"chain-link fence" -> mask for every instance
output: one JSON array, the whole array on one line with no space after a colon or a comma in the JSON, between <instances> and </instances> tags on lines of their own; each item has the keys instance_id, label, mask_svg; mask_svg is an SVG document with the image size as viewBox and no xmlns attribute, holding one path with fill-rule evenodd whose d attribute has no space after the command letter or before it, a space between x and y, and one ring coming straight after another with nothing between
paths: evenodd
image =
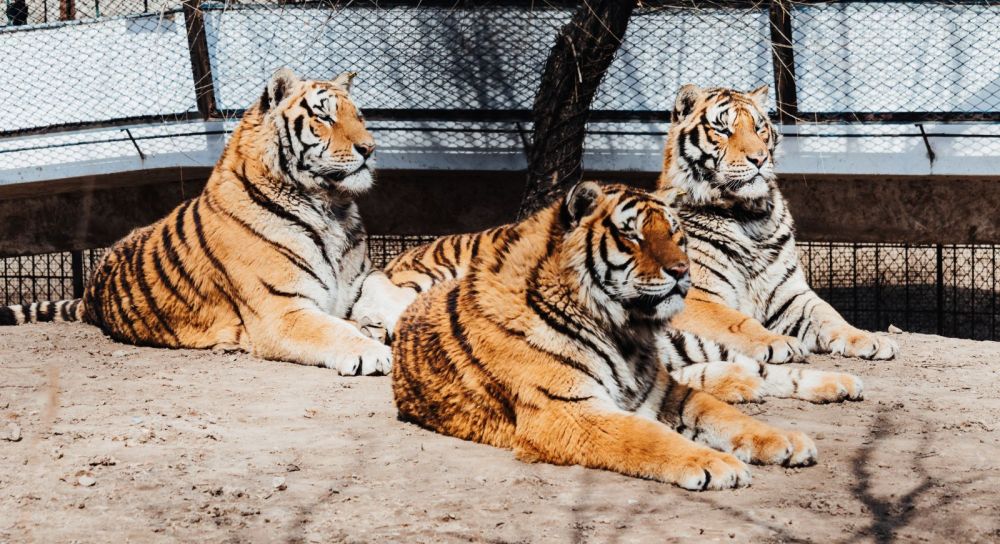
<instances>
[{"instance_id":1,"label":"chain-link fence","mask_svg":"<svg viewBox=\"0 0 1000 544\"><path fill-rule=\"evenodd\" d=\"M811 286L854 325L867 330L885 331L891 324L908 331L982 340L1000 340L997 273L998 245L932 245L820 243L806 242L799 245L801 261ZM103 249L0 259L0 304L71 298L81 291ZM373 266L381 268L402 251L433 240L434 236L373 235L367 240Z\"/></svg>"},{"instance_id":2,"label":"chain-link fence","mask_svg":"<svg viewBox=\"0 0 1000 544\"><path fill-rule=\"evenodd\" d=\"M171 121L233 118L258 97L264 81L278 66L289 66L306 77L326 78L348 69L360 71L353 94L368 116L388 126L378 137L410 142L406 130L428 131L426 120L436 123L442 140L453 123L505 123L503 146L521 147L527 124L514 127L508 122L527 121L545 60L557 33L580 3L567 1L465 0L261 2L210 2L198 0L4 0L0 20L0 161L17 156L17 167L42 168L52 163L125 155L136 149L195 154L213 134L201 133L177 138ZM687 83L748 89L769 83L773 116L783 121L1000 121L1000 4L984 1L644 1L632 17L626 38L595 99L592 128L598 133L602 121L666 120L678 86ZM910 246L883 244L802 244L803 260L817 289L854 322L866 328L883 329L891 322L905 329L979 338L996 338L996 246ZM70 296L79 287L92 253L78 254L75 261L66 253L2 260L4 302ZM120 124L133 127L110 140L82 145L69 134L51 135L54 130L86 129ZM372 255L376 265L415 240L408 237L373 238ZM497 146L497 135L482 136Z\"/></svg>"},{"instance_id":3,"label":"chain-link fence","mask_svg":"<svg viewBox=\"0 0 1000 544\"><path fill-rule=\"evenodd\" d=\"M262 83L278 67L286 65L310 77L325 78L347 69L359 70L356 98L371 116L527 119L546 56L560 27L570 18L576 3L519 1L228 3L169 0L5 0L7 8L0 32L0 85L8 98L0 104L0 136L64 125L93 125L116 121L164 121L239 113L259 96ZM644 2L632 18L627 36L595 102L593 119L666 119L677 87L685 83L751 88L764 84L776 85L773 110L804 121L839 119L1000 119L1000 35L1000 6L989 2L774 2Z\"/></svg>"}]
</instances>

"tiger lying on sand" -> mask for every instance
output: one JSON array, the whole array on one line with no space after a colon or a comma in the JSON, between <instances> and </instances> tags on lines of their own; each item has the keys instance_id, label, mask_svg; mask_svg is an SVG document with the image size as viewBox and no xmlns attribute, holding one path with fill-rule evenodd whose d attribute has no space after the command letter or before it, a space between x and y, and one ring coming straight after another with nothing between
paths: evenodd
<instances>
[{"instance_id":1,"label":"tiger lying on sand","mask_svg":"<svg viewBox=\"0 0 1000 544\"><path fill-rule=\"evenodd\" d=\"M574 187L563 200L504 230L502 244L482 244L461 279L443 281L415 300L399 319L393 344L393 388L400 417L441 433L514 450L519 459L600 468L676 484L687 489L720 489L747 486L751 478L746 462L801 466L815 463L816 447L803 433L782 431L753 419L711 395L678 382L663 363L657 344L671 317L683 307L690 280L680 222L662 199L621 185L603 187L587 181ZM745 375L740 364L720 363L716 376L701 373L698 380L716 379L718 389L739 389ZM752 376L767 379L767 364L752 362L763 374Z\"/></svg>"},{"instance_id":2,"label":"tiger lying on sand","mask_svg":"<svg viewBox=\"0 0 1000 544\"><path fill-rule=\"evenodd\" d=\"M139 345L186 348L242 349L264 358L331 367L344 374L389 372L390 348L365 336L345 318L369 269L364 230L354 198L371 188L374 142L348 92L354 74L346 73L331 81L303 81L287 70L279 70L271 79L258 102L246 112L202 192L153 225L134 230L105 253L81 299L0 308L0 325L40 321L83 321L97 326L116 340Z\"/></svg>"},{"instance_id":3,"label":"tiger lying on sand","mask_svg":"<svg viewBox=\"0 0 1000 544\"><path fill-rule=\"evenodd\" d=\"M677 379L709 392L727 402L757 401L767 396L794 398L820 403L862 399L863 387L860 379L848 374L778 366L755 360L706 338L697 328L697 324L684 332L674 327L666 327L656 339L661 362L674 372ZM366 323L389 322L387 315L393 324L412 301L435 285L464 277L484 255L507 253L525 227L513 223L478 233L446 236L400 254L385 269L386 275L369 276L360 298L353 308L354 315ZM604 259L609 246L621 246L609 240L591 258ZM616 264L619 269L628 271L636 263L630 261ZM664 192L659 195L671 201L677 192ZM688 242L685 235L681 244L684 248ZM377 306L369 304L369 300L377 300ZM683 315L685 310L681 309L677 315Z\"/></svg>"}]
</instances>

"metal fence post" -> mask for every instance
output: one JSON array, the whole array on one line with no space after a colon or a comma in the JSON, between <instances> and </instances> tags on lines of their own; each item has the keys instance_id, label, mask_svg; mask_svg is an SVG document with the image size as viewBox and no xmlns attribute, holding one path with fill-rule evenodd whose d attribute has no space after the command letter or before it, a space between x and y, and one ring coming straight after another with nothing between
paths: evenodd
<instances>
[{"instance_id":1,"label":"metal fence post","mask_svg":"<svg viewBox=\"0 0 1000 544\"><path fill-rule=\"evenodd\" d=\"M796 88L791 13L791 0L771 0L770 5L770 25L771 45L774 74L775 94L779 120L783 124L795 124L798 112Z\"/></svg>"},{"instance_id":2,"label":"metal fence post","mask_svg":"<svg viewBox=\"0 0 1000 544\"><path fill-rule=\"evenodd\" d=\"M214 84L205 29L204 18L201 8L201 0L184 0L183 8L197 104L201 116L206 120L217 115L217 110L214 92Z\"/></svg>"},{"instance_id":3,"label":"metal fence post","mask_svg":"<svg viewBox=\"0 0 1000 544\"><path fill-rule=\"evenodd\" d=\"M944 325L944 293L943 248L943 244L936 244L936 267L935 271L936 275L936 322L937 334L943 335Z\"/></svg>"},{"instance_id":4,"label":"metal fence post","mask_svg":"<svg viewBox=\"0 0 1000 544\"><path fill-rule=\"evenodd\" d=\"M83 254L82 250L71 251L71 270L72 280L73 298L82 298L84 291L84 277Z\"/></svg>"}]
</instances>

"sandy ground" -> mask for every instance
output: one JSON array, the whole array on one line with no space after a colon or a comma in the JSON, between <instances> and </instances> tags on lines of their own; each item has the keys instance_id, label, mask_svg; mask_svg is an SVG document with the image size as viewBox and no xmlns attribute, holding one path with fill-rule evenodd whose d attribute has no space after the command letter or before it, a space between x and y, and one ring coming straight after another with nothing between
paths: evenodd
<instances>
[{"instance_id":1,"label":"sandy ground","mask_svg":"<svg viewBox=\"0 0 1000 544\"><path fill-rule=\"evenodd\" d=\"M876 363L830 357L812 357L816 368L851 370L866 379L866 401L821 407L795 401L775 400L743 408L768 421L803 430L815 438L821 453L818 466L807 468L754 467L753 486L745 490L697 493L602 471L517 462L510 452L438 435L396 420L388 378L339 378L333 371L258 360L248 355L148 349L115 344L85 325L48 324L2 329L0 343L0 542L332 541L619 542L672 541L775 542L1000 541L1000 344L917 335L901 335L902 359Z\"/></svg>"}]
</instances>

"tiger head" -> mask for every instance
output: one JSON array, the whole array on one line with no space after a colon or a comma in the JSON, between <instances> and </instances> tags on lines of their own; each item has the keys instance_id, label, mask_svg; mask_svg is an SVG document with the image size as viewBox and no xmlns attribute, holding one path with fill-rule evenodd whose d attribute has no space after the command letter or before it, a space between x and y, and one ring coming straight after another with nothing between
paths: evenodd
<instances>
[{"instance_id":1,"label":"tiger head","mask_svg":"<svg viewBox=\"0 0 1000 544\"><path fill-rule=\"evenodd\" d=\"M571 275L571 281L583 287L589 301L620 325L629 319L666 320L682 309L684 298L691 284L685 237L679 221L665 200L645 191L622 185L600 185L595 182L582 182L567 192L560 213L566 233L563 244L564 267Z\"/></svg>"},{"instance_id":2,"label":"tiger head","mask_svg":"<svg viewBox=\"0 0 1000 544\"><path fill-rule=\"evenodd\" d=\"M687 192L687 199L696 203L741 202L760 200L767 196L775 179L774 152L780 138L768 118L766 102L768 89L766 85L748 93L723 88L701 89L693 85L685 85L679 90L671 117L672 122L668 137L661 188L669 185Z\"/></svg>"},{"instance_id":3,"label":"tiger head","mask_svg":"<svg viewBox=\"0 0 1000 544\"><path fill-rule=\"evenodd\" d=\"M329 81L300 80L290 69L282 68L274 74L265 89L258 104L263 126L273 128L276 134L276 145L264 152L271 171L279 172L306 189L333 189L347 194L356 195L366 192L373 184L373 177L375 141L365 126L363 116L349 96L350 87L355 74L351 72L344 73Z\"/></svg>"}]
</instances>

